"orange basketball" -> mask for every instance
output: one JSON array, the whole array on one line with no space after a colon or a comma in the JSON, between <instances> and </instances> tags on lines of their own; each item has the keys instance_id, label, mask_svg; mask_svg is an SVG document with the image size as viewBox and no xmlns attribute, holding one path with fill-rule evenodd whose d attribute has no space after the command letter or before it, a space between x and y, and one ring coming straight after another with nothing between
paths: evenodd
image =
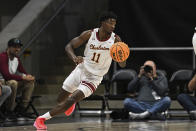
<instances>
[{"instance_id":1,"label":"orange basketball","mask_svg":"<svg viewBox=\"0 0 196 131\"><path fill-rule=\"evenodd\" d=\"M110 49L110 54L113 60L117 62L122 62L126 60L129 56L130 51L128 46L123 42L117 42L113 44Z\"/></svg>"}]
</instances>

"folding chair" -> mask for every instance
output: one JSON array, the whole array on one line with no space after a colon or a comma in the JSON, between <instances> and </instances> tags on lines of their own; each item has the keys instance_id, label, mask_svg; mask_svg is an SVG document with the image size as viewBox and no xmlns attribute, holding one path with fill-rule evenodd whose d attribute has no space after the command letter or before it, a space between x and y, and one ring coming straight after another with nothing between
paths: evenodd
<instances>
[{"instance_id":1,"label":"folding chair","mask_svg":"<svg viewBox=\"0 0 196 131\"><path fill-rule=\"evenodd\" d=\"M110 85L107 87L105 96L106 102L106 106L108 110L112 110L111 109L109 105L109 102L107 101L112 100L123 100L127 97L131 97L127 94L127 87L129 82L134 79L137 75L136 71L131 69L121 69L119 70L114 73L110 82ZM118 91L121 91L121 93L114 94L110 93L110 90L114 88L113 84L116 82L117 84L116 88L120 90Z\"/></svg>"},{"instance_id":2,"label":"folding chair","mask_svg":"<svg viewBox=\"0 0 196 131\"><path fill-rule=\"evenodd\" d=\"M177 96L181 93L188 93L187 86L189 81L191 80L193 72L194 71L186 69L183 69L179 70L173 73L169 81L169 87L170 91L169 94L172 99L176 100Z\"/></svg>"},{"instance_id":3,"label":"folding chair","mask_svg":"<svg viewBox=\"0 0 196 131\"><path fill-rule=\"evenodd\" d=\"M24 115L27 115L29 117L35 118L39 116L39 114L33 103L35 99L37 99L41 97L42 96L38 96L34 95L35 96L32 96L27 106L24 110L24 113L27 113ZM16 103L19 104L20 104L21 100L21 96L17 96L16 99ZM30 109L32 109L33 112L28 113L26 112ZM19 110L17 108L16 106L16 110Z\"/></svg>"}]
</instances>

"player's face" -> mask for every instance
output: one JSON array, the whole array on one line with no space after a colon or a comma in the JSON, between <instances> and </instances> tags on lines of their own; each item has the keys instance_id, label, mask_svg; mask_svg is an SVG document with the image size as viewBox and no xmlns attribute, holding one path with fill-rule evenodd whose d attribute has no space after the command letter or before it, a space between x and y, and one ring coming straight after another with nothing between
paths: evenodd
<instances>
[{"instance_id":1,"label":"player's face","mask_svg":"<svg viewBox=\"0 0 196 131\"><path fill-rule=\"evenodd\" d=\"M111 18L107 19L105 22L104 20L103 26L106 32L111 33L114 31L116 23L116 20Z\"/></svg>"},{"instance_id":2,"label":"player's face","mask_svg":"<svg viewBox=\"0 0 196 131\"><path fill-rule=\"evenodd\" d=\"M21 49L21 47L20 46L16 46L14 47L9 47L9 51L10 55L14 56L18 56Z\"/></svg>"}]
</instances>

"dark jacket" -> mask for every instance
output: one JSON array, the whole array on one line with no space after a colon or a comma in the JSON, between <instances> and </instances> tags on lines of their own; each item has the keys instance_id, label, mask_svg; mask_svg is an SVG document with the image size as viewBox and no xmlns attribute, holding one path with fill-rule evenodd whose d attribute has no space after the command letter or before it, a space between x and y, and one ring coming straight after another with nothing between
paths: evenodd
<instances>
[{"instance_id":1,"label":"dark jacket","mask_svg":"<svg viewBox=\"0 0 196 131\"><path fill-rule=\"evenodd\" d=\"M162 97L166 96L166 95L168 91L168 85L167 78L165 76L158 74L157 73L157 77L152 80L151 80L145 76L143 76L140 78L137 77L132 80L128 85L128 91L132 93L134 92L138 92L137 100L140 101L148 102L152 102L156 101L153 95L152 94L153 90L154 91L156 92L158 96Z\"/></svg>"}]
</instances>

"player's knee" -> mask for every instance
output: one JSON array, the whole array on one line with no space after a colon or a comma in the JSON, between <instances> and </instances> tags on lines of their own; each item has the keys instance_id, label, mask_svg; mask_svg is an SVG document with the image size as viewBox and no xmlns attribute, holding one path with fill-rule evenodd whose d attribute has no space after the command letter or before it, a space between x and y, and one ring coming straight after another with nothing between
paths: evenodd
<instances>
[{"instance_id":1,"label":"player's knee","mask_svg":"<svg viewBox=\"0 0 196 131\"><path fill-rule=\"evenodd\" d=\"M74 103L78 101L77 100L76 98L71 96L71 97L68 98L68 100L70 103Z\"/></svg>"},{"instance_id":2,"label":"player's knee","mask_svg":"<svg viewBox=\"0 0 196 131\"><path fill-rule=\"evenodd\" d=\"M62 88L61 88L60 92L57 98L57 103L60 104L66 101L70 95L71 93L67 91Z\"/></svg>"},{"instance_id":3,"label":"player's knee","mask_svg":"<svg viewBox=\"0 0 196 131\"><path fill-rule=\"evenodd\" d=\"M70 101L75 103L80 101L85 98L85 97L84 93L80 90L78 90L74 92L69 98Z\"/></svg>"}]
</instances>

